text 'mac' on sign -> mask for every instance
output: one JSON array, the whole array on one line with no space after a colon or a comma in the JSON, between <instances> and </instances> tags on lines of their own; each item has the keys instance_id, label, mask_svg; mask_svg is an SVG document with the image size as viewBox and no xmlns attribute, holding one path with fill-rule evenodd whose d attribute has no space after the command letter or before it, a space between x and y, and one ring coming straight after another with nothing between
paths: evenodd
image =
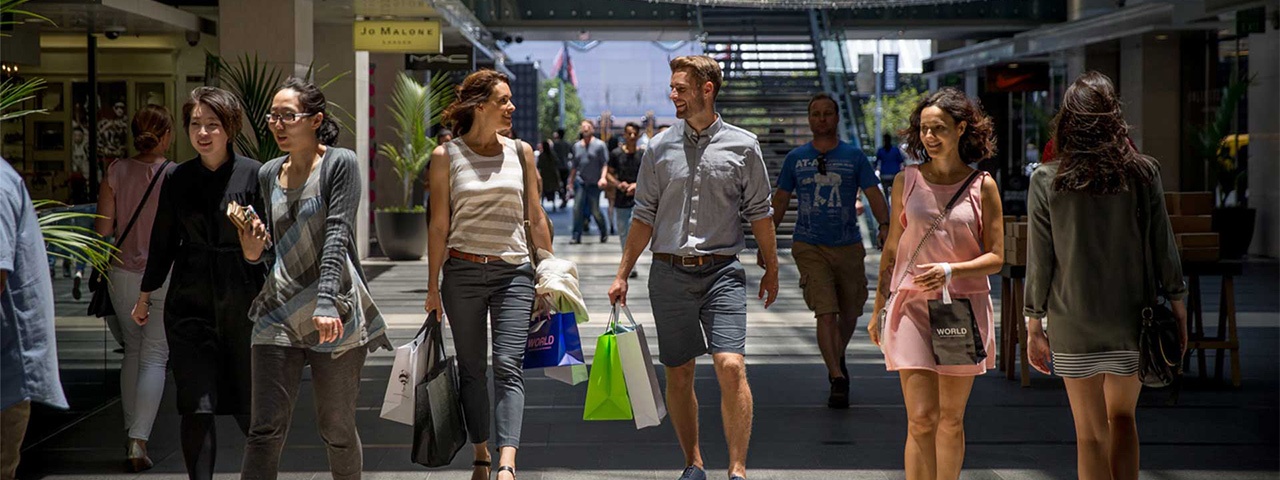
<instances>
[{"instance_id":1,"label":"text 'mac' on sign","mask_svg":"<svg viewBox=\"0 0 1280 480\"><path fill-rule=\"evenodd\" d=\"M410 53L405 55L405 70L436 71L466 71L472 69L473 47L469 46L451 46L445 47L441 53Z\"/></svg>"},{"instance_id":2,"label":"text 'mac' on sign","mask_svg":"<svg viewBox=\"0 0 1280 480\"><path fill-rule=\"evenodd\" d=\"M359 51L405 53L440 53L442 48L442 37L439 21L369 21L355 21L353 33L355 50Z\"/></svg>"}]
</instances>

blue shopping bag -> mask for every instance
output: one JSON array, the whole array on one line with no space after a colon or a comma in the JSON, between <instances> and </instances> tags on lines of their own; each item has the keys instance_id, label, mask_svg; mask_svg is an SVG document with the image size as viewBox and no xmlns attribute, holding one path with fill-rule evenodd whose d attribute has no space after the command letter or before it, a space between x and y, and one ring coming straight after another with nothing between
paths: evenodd
<instances>
[{"instance_id":1,"label":"blue shopping bag","mask_svg":"<svg viewBox=\"0 0 1280 480\"><path fill-rule=\"evenodd\" d=\"M579 365L585 365L581 341L574 312L551 313L532 319L523 364L524 370Z\"/></svg>"}]
</instances>

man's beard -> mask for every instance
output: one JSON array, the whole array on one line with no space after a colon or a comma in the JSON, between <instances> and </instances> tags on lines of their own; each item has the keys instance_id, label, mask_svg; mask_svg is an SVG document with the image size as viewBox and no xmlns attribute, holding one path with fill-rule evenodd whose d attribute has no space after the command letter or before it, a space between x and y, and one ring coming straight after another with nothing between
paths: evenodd
<instances>
[{"instance_id":1,"label":"man's beard","mask_svg":"<svg viewBox=\"0 0 1280 480\"><path fill-rule=\"evenodd\" d=\"M683 115L677 112L677 118L683 119L687 119L698 114L703 112L707 106L707 100L705 96L698 96L685 103L686 105Z\"/></svg>"}]
</instances>

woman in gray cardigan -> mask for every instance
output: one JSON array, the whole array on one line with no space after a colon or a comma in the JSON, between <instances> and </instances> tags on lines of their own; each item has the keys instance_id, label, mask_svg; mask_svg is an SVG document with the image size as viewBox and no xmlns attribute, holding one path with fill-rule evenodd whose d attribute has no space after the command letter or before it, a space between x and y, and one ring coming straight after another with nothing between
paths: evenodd
<instances>
[{"instance_id":1,"label":"woman in gray cardigan","mask_svg":"<svg viewBox=\"0 0 1280 480\"><path fill-rule=\"evenodd\" d=\"M1129 142L1119 100L1109 77L1089 71L1069 86L1054 124L1055 162L1043 164L1032 173L1029 197L1029 251L1025 292L1030 364L1048 375L1050 355L1055 373L1064 378L1076 428L1078 473L1081 479L1138 479L1139 445L1134 416L1142 384L1138 378L1140 313L1145 304L1144 258L1150 255L1159 292L1170 301L1179 326L1183 350L1186 345L1186 311L1182 300L1186 291L1175 242L1165 210L1158 163L1137 151ZM1143 202L1151 214L1149 222L1139 222L1136 211Z\"/></svg>"},{"instance_id":2,"label":"woman in gray cardigan","mask_svg":"<svg viewBox=\"0 0 1280 480\"><path fill-rule=\"evenodd\" d=\"M252 341L252 396L251 422L242 468L242 479L275 480L305 364L310 365L318 428L327 450L330 470L335 480L359 480L363 468L362 449L355 420L360 375L367 353L380 348L392 349L385 335L385 324L369 294L354 246L354 226L362 188L354 151L333 146L338 134L336 123L327 116L325 96L315 85L291 77L276 94L266 120L285 155L262 166L258 176L264 200L260 219L241 213L236 214L244 257L251 262L271 261L269 278L248 313L254 322Z\"/></svg>"}]
</instances>

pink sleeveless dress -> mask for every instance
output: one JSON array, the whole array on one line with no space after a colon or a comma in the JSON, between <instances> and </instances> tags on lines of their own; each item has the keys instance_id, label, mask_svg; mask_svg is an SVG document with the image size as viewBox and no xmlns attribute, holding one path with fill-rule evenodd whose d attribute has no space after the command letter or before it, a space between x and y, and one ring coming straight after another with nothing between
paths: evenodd
<instances>
[{"instance_id":1,"label":"pink sleeveless dress","mask_svg":"<svg viewBox=\"0 0 1280 480\"><path fill-rule=\"evenodd\" d=\"M962 184L938 185L927 182L915 165L904 169L903 207L897 218L906 227L898 245L891 287L902 283L888 308L882 344L887 370L924 369L947 375L965 376L980 375L995 366L994 318L990 293L990 284L987 277L969 277L951 280L949 289L954 299L969 299L987 352L986 360L973 365L937 365L933 356L927 300L941 299L941 291L926 292L912 282L912 277L922 272L915 266L940 262L957 263L975 259L984 253L981 240L983 235L981 191L986 172L975 179L949 215L927 241L911 266L906 264L930 226Z\"/></svg>"}]
</instances>

